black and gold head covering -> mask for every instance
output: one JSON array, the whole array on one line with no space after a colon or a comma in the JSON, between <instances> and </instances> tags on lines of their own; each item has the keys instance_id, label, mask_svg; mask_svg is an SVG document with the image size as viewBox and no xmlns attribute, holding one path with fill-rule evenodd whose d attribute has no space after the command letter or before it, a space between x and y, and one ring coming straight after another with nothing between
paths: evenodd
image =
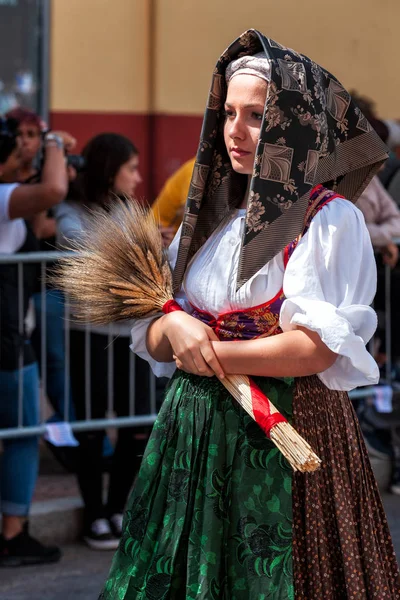
<instances>
[{"instance_id":1,"label":"black and gold head covering","mask_svg":"<svg viewBox=\"0 0 400 600\"><path fill-rule=\"evenodd\" d=\"M174 287L176 292L180 287L188 262L223 219L242 202L248 182L247 176L235 172L232 168L223 138L224 106L227 89L225 73L228 64L239 57L264 52L271 63L271 81L268 88L264 114L256 153L241 249L237 286L241 286L302 232L310 192L315 185L320 184L335 188L339 194L352 201L356 200L387 157L386 148L367 120L335 77L308 58L267 38L255 30L248 30L232 43L219 59L215 68L203 123L202 131L184 216L181 236L174 276Z\"/></svg>"}]
</instances>

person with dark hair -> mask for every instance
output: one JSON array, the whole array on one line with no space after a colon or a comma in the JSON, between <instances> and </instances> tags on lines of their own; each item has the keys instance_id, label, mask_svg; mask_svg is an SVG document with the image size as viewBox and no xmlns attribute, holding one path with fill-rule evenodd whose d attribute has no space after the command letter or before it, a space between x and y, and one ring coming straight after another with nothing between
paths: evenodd
<instances>
[{"instance_id":1,"label":"person with dark hair","mask_svg":"<svg viewBox=\"0 0 400 600\"><path fill-rule=\"evenodd\" d=\"M333 75L308 58L253 29L245 32L222 53L214 69L189 194L180 231L168 249L176 302L184 309L133 322L132 350L148 360L157 374L173 374L125 513L122 539L101 595L102 600L168 599L303 600L394 600L400 597L400 576L387 522L362 437L347 391L379 380L379 369L365 346L376 328L376 316L370 305L375 292L376 274L373 251L362 213L352 204L387 157L386 148L341 83ZM273 442L233 398L219 380L227 375L248 374L305 439L322 461L316 472L294 472Z\"/></svg>"},{"instance_id":2,"label":"person with dark hair","mask_svg":"<svg viewBox=\"0 0 400 600\"><path fill-rule=\"evenodd\" d=\"M17 131L18 123L11 119L1 119L0 124L0 253L12 254L37 250L37 241L28 222L36 214L60 202L67 193L67 175L64 156L64 148L68 141L62 133L48 133L44 139L45 159L40 183L25 185L17 183L21 165L22 145ZM36 265L25 265L23 272L23 324L19 312L19 288L18 265L1 264L0 272L0 428L37 425L39 421L39 384L37 362L26 330L25 321L29 303L37 281ZM2 534L0 538L0 565L7 566L57 561L61 555L58 548L44 546L29 535L27 518L37 477L39 457L37 436L26 436L5 440L0 473L0 487L2 522ZM20 416L18 399L21 392L23 399L23 408Z\"/></svg>"},{"instance_id":3,"label":"person with dark hair","mask_svg":"<svg viewBox=\"0 0 400 600\"><path fill-rule=\"evenodd\" d=\"M111 463L107 506L103 506L102 452L104 431L93 431L76 434L79 441L77 476L85 507L83 537L86 543L93 549L104 549L117 548L121 534L123 509L148 437L148 429L120 428ZM57 207L55 212L57 223L57 242L60 247L66 248L83 234L92 209L107 209L116 197L125 198L127 202L134 201L136 187L141 181L138 152L134 144L126 137L113 133L103 133L91 139L82 152L86 166L74 182L67 201ZM89 340L85 336L85 326L72 322L70 336L72 393L78 419L93 418L104 418L108 408L108 364L109 356L107 348L110 344L109 334L117 336L112 345L112 360L114 368L113 387L114 409L118 416L126 416L129 412L129 325L121 325L111 329L99 326L92 328ZM149 370L146 362L136 358L135 365L135 386L136 414L148 411L149 391ZM85 391L90 386L90 416L86 411L87 405ZM90 354L90 363L86 369L85 348Z\"/></svg>"},{"instance_id":4,"label":"person with dark hair","mask_svg":"<svg viewBox=\"0 0 400 600\"><path fill-rule=\"evenodd\" d=\"M139 153L133 142L126 137L115 133L104 133L93 138L86 146L82 153L85 159L85 171L82 180L83 194L86 202L106 206L110 200L110 193L133 198L137 187L142 181L139 169Z\"/></svg>"}]
</instances>

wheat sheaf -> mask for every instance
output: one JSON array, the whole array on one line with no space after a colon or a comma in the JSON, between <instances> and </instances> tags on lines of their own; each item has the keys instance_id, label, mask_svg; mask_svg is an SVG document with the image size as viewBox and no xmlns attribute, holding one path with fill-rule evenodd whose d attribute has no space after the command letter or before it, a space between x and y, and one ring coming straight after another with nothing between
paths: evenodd
<instances>
[{"instance_id":1,"label":"wheat sheaf","mask_svg":"<svg viewBox=\"0 0 400 600\"><path fill-rule=\"evenodd\" d=\"M79 320L99 325L130 319L136 319L155 315L161 311L164 305L172 296L172 278L170 268L159 231L152 212L137 202L116 200L109 211L102 209L91 210L85 231L79 241L71 242L70 246L74 253L64 257L54 269L50 277L51 284L64 291L73 301L73 317Z\"/></svg>"}]
</instances>

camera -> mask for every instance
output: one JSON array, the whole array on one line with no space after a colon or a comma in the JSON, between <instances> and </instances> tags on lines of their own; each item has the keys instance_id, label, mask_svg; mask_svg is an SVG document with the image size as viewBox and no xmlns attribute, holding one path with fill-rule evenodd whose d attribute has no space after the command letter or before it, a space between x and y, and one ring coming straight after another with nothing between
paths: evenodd
<instances>
[{"instance_id":1,"label":"camera","mask_svg":"<svg viewBox=\"0 0 400 600\"><path fill-rule=\"evenodd\" d=\"M2 117L0 117L0 138L5 139L14 139L18 136L17 129L17 122L13 119Z\"/></svg>"},{"instance_id":2,"label":"camera","mask_svg":"<svg viewBox=\"0 0 400 600\"><path fill-rule=\"evenodd\" d=\"M82 172L85 168L85 159L83 156L76 154L69 154L65 152L66 162L67 166L73 167L76 171L78 173ZM44 142L45 136L50 130L43 130L41 133L42 138L42 142L40 152L38 159L38 163L36 179L40 180L40 176L42 171L45 159L45 146Z\"/></svg>"},{"instance_id":3,"label":"camera","mask_svg":"<svg viewBox=\"0 0 400 600\"><path fill-rule=\"evenodd\" d=\"M76 173L82 172L85 168L86 164L85 159L82 155L80 155L71 154L66 156L67 164L67 165L72 167L78 172Z\"/></svg>"}]
</instances>

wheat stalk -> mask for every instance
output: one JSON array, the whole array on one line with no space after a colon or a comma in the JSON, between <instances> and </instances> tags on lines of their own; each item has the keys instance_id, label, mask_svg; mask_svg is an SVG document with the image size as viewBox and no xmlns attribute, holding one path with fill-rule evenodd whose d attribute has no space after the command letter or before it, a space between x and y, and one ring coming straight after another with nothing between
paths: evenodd
<instances>
[{"instance_id":1,"label":"wheat stalk","mask_svg":"<svg viewBox=\"0 0 400 600\"><path fill-rule=\"evenodd\" d=\"M136 202L128 201L116 201L110 210L93 210L86 230L79 241L71 242L70 246L77 253L63 258L54 269L50 279L53 285L64 291L74 301L73 310L74 317L79 320L99 325L129 319L142 318L155 315L161 311L166 301L172 297L172 277L158 228L151 211Z\"/></svg>"}]
</instances>

